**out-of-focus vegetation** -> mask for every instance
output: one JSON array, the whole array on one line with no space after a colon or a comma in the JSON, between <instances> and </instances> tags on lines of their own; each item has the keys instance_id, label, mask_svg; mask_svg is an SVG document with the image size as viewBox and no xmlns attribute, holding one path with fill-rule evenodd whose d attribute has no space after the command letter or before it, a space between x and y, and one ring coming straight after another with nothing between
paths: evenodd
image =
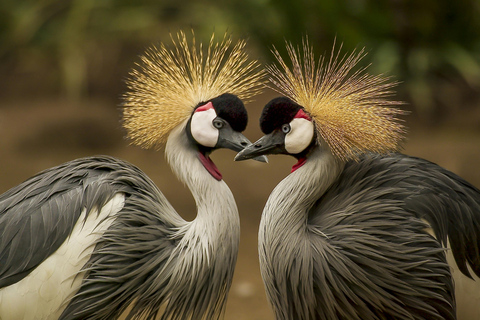
<instances>
[{"instance_id":1,"label":"out-of-focus vegetation","mask_svg":"<svg viewBox=\"0 0 480 320\"><path fill-rule=\"evenodd\" d=\"M308 35L318 54L329 53L335 38L348 50L365 47L369 53L364 63L372 62L371 71L389 74L402 83L399 87L400 98L407 100L415 111L425 119L435 120L456 112L480 107L480 0L297 0L293 1L255 0L187 0L183 1L173 0L1 0L0 5L0 91L7 96L65 95L73 100L93 95L104 95L117 99L123 89L123 80L139 54L152 43L168 40L168 32L176 33L180 29L194 29L197 37L208 37L214 30L220 33L227 31L235 37L246 37L253 56L267 63L273 58L269 51L274 44L281 52L285 40L300 44L303 36Z\"/></svg>"}]
</instances>

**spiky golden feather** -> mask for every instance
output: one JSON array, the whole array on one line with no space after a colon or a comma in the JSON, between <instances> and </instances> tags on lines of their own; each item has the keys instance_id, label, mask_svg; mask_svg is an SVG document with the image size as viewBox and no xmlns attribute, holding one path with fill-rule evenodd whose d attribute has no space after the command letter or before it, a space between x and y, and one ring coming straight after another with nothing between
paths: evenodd
<instances>
[{"instance_id":1,"label":"spiky golden feather","mask_svg":"<svg viewBox=\"0 0 480 320\"><path fill-rule=\"evenodd\" d=\"M172 45L170 49L162 43L157 47L149 48L141 58L141 63L130 73L130 77L127 81L128 90L124 95L124 101L123 124L127 131L127 136L135 144L145 148L160 148L166 141L171 131L190 116L192 111L199 103L207 101L224 93L230 93L235 95L246 102L255 95L259 94L264 86L263 73L257 61L249 59L245 51L246 42L242 39L233 46L231 37L226 34L218 41L213 33L206 49L201 42L197 45L193 31L190 43L185 33L181 31L176 36L170 35Z\"/></svg>"},{"instance_id":2,"label":"spiky golden feather","mask_svg":"<svg viewBox=\"0 0 480 320\"><path fill-rule=\"evenodd\" d=\"M352 71L357 64L365 55L364 50L340 57L341 46L335 54L335 44L332 50L331 57L327 63L323 56L316 63L312 47L308 43L306 38L303 42L303 55L299 48L295 49L293 45L287 42L287 52L292 64L291 69L275 47L272 51L278 61L278 65L274 64L267 66L267 71L271 74L270 82L276 86L271 88L288 97L305 108L314 121L318 134L328 145L334 155L344 160L357 159L360 154L367 152L386 153L398 150L405 133L405 129L398 116L405 113L397 107L403 103L398 101L388 100L393 88L396 84L387 77L371 75L365 72L365 67L356 71Z\"/></svg>"}]
</instances>

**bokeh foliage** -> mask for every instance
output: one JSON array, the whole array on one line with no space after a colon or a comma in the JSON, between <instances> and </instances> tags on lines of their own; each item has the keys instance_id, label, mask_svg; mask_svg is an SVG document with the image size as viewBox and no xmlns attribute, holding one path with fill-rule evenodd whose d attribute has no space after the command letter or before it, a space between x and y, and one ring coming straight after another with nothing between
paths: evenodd
<instances>
[{"instance_id":1,"label":"bokeh foliage","mask_svg":"<svg viewBox=\"0 0 480 320\"><path fill-rule=\"evenodd\" d=\"M335 38L347 50L365 47L369 53L365 63L372 62L371 71L392 75L402 83L399 87L401 99L406 99L418 114L427 119L435 119L466 108L479 108L480 74L480 0L297 0L293 1L255 0L186 0L182 1L174 0L1 0L0 5L0 82L1 90L13 95L61 94L76 100L89 95L107 95L117 99L123 88L123 80L139 54L150 44L168 40L168 33L182 30L194 29L197 35L206 37L214 30L221 33L228 31L235 37L247 37L252 55L267 63L273 58L269 51L273 45L282 50L285 40L300 44L303 36L308 35L318 54L329 53Z\"/></svg>"}]
</instances>

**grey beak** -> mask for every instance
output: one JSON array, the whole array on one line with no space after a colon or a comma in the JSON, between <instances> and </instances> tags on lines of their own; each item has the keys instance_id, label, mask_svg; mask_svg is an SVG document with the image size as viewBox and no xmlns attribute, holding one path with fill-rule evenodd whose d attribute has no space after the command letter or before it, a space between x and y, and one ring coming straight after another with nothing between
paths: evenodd
<instances>
[{"instance_id":1,"label":"grey beak","mask_svg":"<svg viewBox=\"0 0 480 320\"><path fill-rule=\"evenodd\" d=\"M235 161L241 161L245 160L250 159L268 154L275 154L284 153L284 135L277 131L271 133L264 136L238 153L235 158Z\"/></svg>"},{"instance_id":2,"label":"grey beak","mask_svg":"<svg viewBox=\"0 0 480 320\"><path fill-rule=\"evenodd\" d=\"M230 128L224 128L220 133L217 144L216 143L216 148L227 148L237 152L241 151L253 144L241 133ZM268 159L265 155L261 155L257 157L257 156L249 158L257 161L262 162L268 163Z\"/></svg>"}]
</instances>

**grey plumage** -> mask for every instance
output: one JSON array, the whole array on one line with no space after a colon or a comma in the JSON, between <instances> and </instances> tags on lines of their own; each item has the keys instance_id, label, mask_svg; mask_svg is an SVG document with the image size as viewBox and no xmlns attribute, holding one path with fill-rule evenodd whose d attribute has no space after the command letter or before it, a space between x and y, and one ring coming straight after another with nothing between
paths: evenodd
<instances>
[{"instance_id":1,"label":"grey plumage","mask_svg":"<svg viewBox=\"0 0 480 320\"><path fill-rule=\"evenodd\" d=\"M0 267L0 287L5 287L22 279L59 247L70 233L80 216L82 209L86 208L88 213L95 206L103 206L115 192L125 192L125 187L116 190L108 182L108 164L106 160L92 158L91 162L86 159L74 161L45 171L31 178L17 186L0 195L0 230L2 230L2 236L0 240L0 259L2 263ZM68 210L72 214L63 214ZM104 162L104 167L100 166Z\"/></svg>"},{"instance_id":2,"label":"grey plumage","mask_svg":"<svg viewBox=\"0 0 480 320\"><path fill-rule=\"evenodd\" d=\"M358 161L347 162L344 167L335 164L324 170L319 167L320 155L312 154L302 170L297 170L280 183L269 198L262 217L259 248L262 272L268 295L278 319L456 319L455 295L451 272L445 256L447 237L460 270L469 277L467 265L480 277L480 191L456 175L428 161L399 154L387 156L365 155ZM431 225L436 238L424 231ZM326 171L332 172L331 186Z\"/></svg>"},{"instance_id":3,"label":"grey plumage","mask_svg":"<svg viewBox=\"0 0 480 320\"><path fill-rule=\"evenodd\" d=\"M117 317L131 304L135 302L131 315L141 314L148 319L154 318L160 305L170 299L164 315L174 319L197 318L216 318L223 307L233 271L230 264L235 262L236 253L231 256L232 261L224 261L225 267L218 279L208 267L198 267L195 280L185 273L185 283L180 279L171 279L175 271L171 262L178 263L178 252L174 250L183 237L181 229L187 223L178 216L165 198L150 179L140 170L127 162L104 156L76 160L45 171L1 195L0 200L0 225L3 235L0 242L1 262L0 284L4 287L20 280L41 263L64 242L85 207L89 213L93 207L101 207L117 193L125 194L125 204L110 227L98 241L93 254L84 268L86 273L82 286L63 312L61 319L111 319ZM228 255L220 258L228 260Z\"/></svg>"},{"instance_id":4,"label":"grey plumage","mask_svg":"<svg viewBox=\"0 0 480 320\"><path fill-rule=\"evenodd\" d=\"M170 299L164 317L169 316L173 319L197 318L204 314L206 318L215 318L223 306L233 269L227 269L221 279L215 278L209 268L198 268L196 276L189 285L174 277L179 257L176 248L181 241L183 235L180 230L187 223L180 219L163 195L150 180L137 168L120 163L121 167L112 172L114 179L110 182L119 189L128 188L125 205L112 225L98 242L97 248L86 266L87 276L80 290L62 314L63 319L84 319L86 315L91 315L96 309L95 318L102 319L111 319L117 316L131 303L137 299L132 314L140 311L147 319L154 318L161 304ZM187 273L183 276L187 279L191 275ZM230 262L224 263L230 267Z\"/></svg>"}]
</instances>

